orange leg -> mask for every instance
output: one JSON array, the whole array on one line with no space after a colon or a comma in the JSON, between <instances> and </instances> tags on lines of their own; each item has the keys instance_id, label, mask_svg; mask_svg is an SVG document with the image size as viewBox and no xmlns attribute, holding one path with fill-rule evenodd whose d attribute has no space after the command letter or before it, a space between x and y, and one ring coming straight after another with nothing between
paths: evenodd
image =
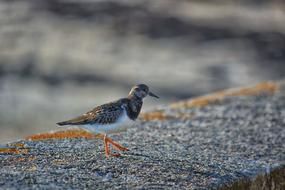
<instances>
[{"instance_id":1,"label":"orange leg","mask_svg":"<svg viewBox=\"0 0 285 190\"><path fill-rule=\"evenodd\" d=\"M106 133L104 136L104 140L103 138L104 142L105 152L106 157L109 157L110 152L108 143Z\"/></svg>"},{"instance_id":2,"label":"orange leg","mask_svg":"<svg viewBox=\"0 0 285 190\"><path fill-rule=\"evenodd\" d=\"M109 143L113 145L115 149L122 151L126 151L130 150L124 147L118 143L114 141L110 138L109 139L105 133L103 140L104 140L105 152L106 157L109 157L109 155L117 157L121 155L119 154L111 154L109 148Z\"/></svg>"},{"instance_id":3,"label":"orange leg","mask_svg":"<svg viewBox=\"0 0 285 190\"><path fill-rule=\"evenodd\" d=\"M106 137L108 142L113 145L116 150L123 151L129 151L129 149L125 147L124 147L117 142L114 141L110 138Z\"/></svg>"}]
</instances>

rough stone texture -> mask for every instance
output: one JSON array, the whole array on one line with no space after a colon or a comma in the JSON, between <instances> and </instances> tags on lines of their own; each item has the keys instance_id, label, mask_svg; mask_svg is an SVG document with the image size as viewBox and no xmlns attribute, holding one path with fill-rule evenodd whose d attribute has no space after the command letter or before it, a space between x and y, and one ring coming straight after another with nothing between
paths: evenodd
<instances>
[{"instance_id":1,"label":"rough stone texture","mask_svg":"<svg viewBox=\"0 0 285 190\"><path fill-rule=\"evenodd\" d=\"M55 121L81 114L97 105L126 96L132 85L142 82L148 84L155 93L162 97L159 101L148 99L142 108L147 110L163 104L227 88L238 87L266 80L277 80L285 78L285 5L284 0L158 0L0 0L0 124L1 128L0 143L11 142L34 133L42 133L48 130L56 130Z\"/></svg>"},{"instance_id":2,"label":"rough stone texture","mask_svg":"<svg viewBox=\"0 0 285 190\"><path fill-rule=\"evenodd\" d=\"M238 180L251 178L261 173L267 173L278 167L285 167L285 100L284 91L271 95L263 94L255 96L228 97L212 104L199 107L187 108L183 107L173 109L168 107L160 108L165 114L176 116L183 113L183 117L175 117L159 121L138 121L135 128L130 130L126 133L112 136L116 140L128 147L131 151L123 153L122 157L106 159L103 150L102 141L98 139L77 138L73 139L53 139L37 141L22 140L14 144L3 145L2 150L8 147L17 147L18 153L1 153L0 158L0 188L23 189L37 188L42 189L77 189L88 188L105 189L109 188L116 189L202 189L217 188L234 182Z\"/></svg>"}]
</instances>

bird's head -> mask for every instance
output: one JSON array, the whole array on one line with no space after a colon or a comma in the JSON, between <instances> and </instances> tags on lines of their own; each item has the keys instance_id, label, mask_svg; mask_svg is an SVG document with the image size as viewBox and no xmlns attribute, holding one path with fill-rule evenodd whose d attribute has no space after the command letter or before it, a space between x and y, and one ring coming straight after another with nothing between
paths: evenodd
<instances>
[{"instance_id":1,"label":"bird's head","mask_svg":"<svg viewBox=\"0 0 285 190\"><path fill-rule=\"evenodd\" d=\"M139 84L134 86L133 86L130 92L129 91L129 96L135 96L142 99L146 97L148 95L156 98L160 98L159 97L150 91L148 86L144 84Z\"/></svg>"}]
</instances>

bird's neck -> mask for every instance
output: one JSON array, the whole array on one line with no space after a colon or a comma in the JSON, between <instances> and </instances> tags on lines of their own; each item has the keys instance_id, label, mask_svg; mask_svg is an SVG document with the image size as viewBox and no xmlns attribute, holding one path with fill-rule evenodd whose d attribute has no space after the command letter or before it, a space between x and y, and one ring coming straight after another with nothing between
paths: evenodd
<instances>
[{"instance_id":1,"label":"bird's neck","mask_svg":"<svg viewBox=\"0 0 285 190\"><path fill-rule=\"evenodd\" d=\"M129 102L128 103L127 109L126 110L128 115L130 119L135 120L138 116L141 110L142 105L143 103L142 98L140 98L134 95L129 95L128 98Z\"/></svg>"}]
</instances>

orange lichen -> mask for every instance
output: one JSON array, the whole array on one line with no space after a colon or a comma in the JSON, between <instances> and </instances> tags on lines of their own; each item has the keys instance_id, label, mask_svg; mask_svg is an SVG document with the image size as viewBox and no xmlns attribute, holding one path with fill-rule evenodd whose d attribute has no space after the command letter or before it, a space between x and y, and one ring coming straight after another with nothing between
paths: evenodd
<instances>
[{"instance_id":1,"label":"orange lichen","mask_svg":"<svg viewBox=\"0 0 285 190\"><path fill-rule=\"evenodd\" d=\"M193 113L191 114L179 113L177 117L179 119L183 120L187 120L191 119L196 115Z\"/></svg>"},{"instance_id":2,"label":"orange lichen","mask_svg":"<svg viewBox=\"0 0 285 190\"><path fill-rule=\"evenodd\" d=\"M9 144L10 148L11 147L24 148L25 146L25 144L21 143L12 143L14 144Z\"/></svg>"},{"instance_id":3,"label":"orange lichen","mask_svg":"<svg viewBox=\"0 0 285 190\"><path fill-rule=\"evenodd\" d=\"M157 110L155 111L146 113L142 113L140 116L140 119L144 121L152 121L156 120L161 121L175 119L179 119L184 120L188 119L193 118L194 115L192 114L179 113L175 113L175 115L169 115L165 114L162 110Z\"/></svg>"},{"instance_id":4,"label":"orange lichen","mask_svg":"<svg viewBox=\"0 0 285 190\"><path fill-rule=\"evenodd\" d=\"M25 148L25 144L21 143L11 143L13 144L8 144L7 147L4 147L0 148L0 155L1 153L4 154L27 154L28 152L28 148Z\"/></svg>"},{"instance_id":5,"label":"orange lichen","mask_svg":"<svg viewBox=\"0 0 285 190\"><path fill-rule=\"evenodd\" d=\"M0 153L12 153L19 154L20 152L18 149L14 148L0 148Z\"/></svg>"},{"instance_id":6,"label":"orange lichen","mask_svg":"<svg viewBox=\"0 0 285 190\"><path fill-rule=\"evenodd\" d=\"M221 91L211 94L184 101L183 101L176 103L170 105L171 108L184 108L199 107L207 105L212 104L225 98L225 97L234 96L248 96L259 95L263 93L267 93L272 94L278 90L279 89L279 85L275 83L271 82L264 82L251 87L249 87L234 89L225 90ZM157 120L162 121L172 119L189 119L193 117L193 115L186 114L184 113L180 113L173 115L168 115L161 110L157 110L155 111L141 114L140 117L142 120L147 121Z\"/></svg>"},{"instance_id":7,"label":"orange lichen","mask_svg":"<svg viewBox=\"0 0 285 190\"><path fill-rule=\"evenodd\" d=\"M267 93L272 94L276 92L279 88L279 85L275 83L271 82L264 82L259 84L258 84L252 87L244 88L238 89L240 90L235 90L231 92L229 91L228 97L229 96L244 96L259 95L263 93Z\"/></svg>"},{"instance_id":8,"label":"orange lichen","mask_svg":"<svg viewBox=\"0 0 285 190\"><path fill-rule=\"evenodd\" d=\"M36 159L36 156L25 156L21 157L10 157L9 160L11 162L28 162L32 161Z\"/></svg>"},{"instance_id":9,"label":"orange lichen","mask_svg":"<svg viewBox=\"0 0 285 190\"><path fill-rule=\"evenodd\" d=\"M24 154L28 153L28 149L22 149L9 147L5 148L7 147L3 148L0 148L0 155L1 153L4 154Z\"/></svg>"},{"instance_id":10,"label":"orange lichen","mask_svg":"<svg viewBox=\"0 0 285 190\"><path fill-rule=\"evenodd\" d=\"M56 132L46 133L39 134L33 135L26 137L26 140L30 140L34 141L39 140L52 139L56 139L73 138L88 138L86 139L94 138L97 136L86 131L78 129L75 130L57 131Z\"/></svg>"},{"instance_id":11,"label":"orange lichen","mask_svg":"<svg viewBox=\"0 0 285 190\"><path fill-rule=\"evenodd\" d=\"M13 161L22 162L27 160L23 157L17 157L13 159Z\"/></svg>"},{"instance_id":12,"label":"orange lichen","mask_svg":"<svg viewBox=\"0 0 285 190\"><path fill-rule=\"evenodd\" d=\"M144 120L145 121L159 120L161 121L169 119L173 118L171 117L173 116L166 115L163 111L159 110L156 110L156 111L145 113L141 113L140 115L140 119Z\"/></svg>"},{"instance_id":13,"label":"orange lichen","mask_svg":"<svg viewBox=\"0 0 285 190\"><path fill-rule=\"evenodd\" d=\"M250 96L259 95L263 93L273 94L275 92L279 89L279 85L275 83L271 82L263 82L252 87L248 87L236 89L233 89L225 90L208 95L203 96L196 98L184 101L183 101L170 105L171 108L182 108L199 107L214 103L223 99L226 97L235 96Z\"/></svg>"}]
</instances>

